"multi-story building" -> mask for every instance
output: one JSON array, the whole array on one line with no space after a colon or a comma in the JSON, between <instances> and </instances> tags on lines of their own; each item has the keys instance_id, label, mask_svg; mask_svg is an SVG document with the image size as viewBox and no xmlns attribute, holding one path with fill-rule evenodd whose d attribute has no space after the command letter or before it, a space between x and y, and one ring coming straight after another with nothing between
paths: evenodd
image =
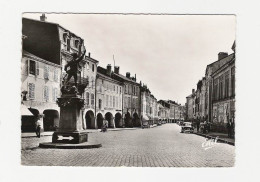
<instances>
[{"instance_id":1,"label":"multi-story building","mask_svg":"<svg viewBox=\"0 0 260 182\"><path fill-rule=\"evenodd\" d=\"M136 82L136 74L135 77L131 77L130 72L127 72L125 77L119 73L119 68L117 65L114 69L114 73L113 74L115 79L123 83L124 87L123 88L123 106L122 110L123 116L123 125L126 127L141 126L141 118L140 120L141 112L141 107L140 84Z\"/></svg>"},{"instance_id":2,"label":"multi-story building","mask_svg":"<svg viewBox=\"0 0 260 182\"><path fill-rule=\"evenodd\" d=\"M123 86L124 88L123 82L121 82L114 78L114 73L112 72L111 65L109 64L106 69L101 67L98 67L97 81L96 94L96 102L97 108L96 106L97 126L99 128L101 128L104 119L108 120L108 127L112 128L119 127L123 127L122 114L123 92Z\"/></svg>"},{"instance_id":3,"label":"multi-story building","mask_svg":"<svg viewBox=\"0 0 260 182\"><path fill-rule=\"evenodd\" d=\"M219 66L214 68L211 75L213 80L212 105L212 122L213 126L217 126L213 129L220 131L225 131L226 129L226 123L230 120L228 119L233 119L234 121L235 115L235 53L234 53L224 58L225 60ZM234 45L232 49L235 49Z\"/></svg>"},{"instance_id":4,"label":"multi-story building","mask_svg":"<svg viewBox=\"0 0 260 182\"><path fill-rule=\"evenodd\" d=\"M195 107L194 109L195 101L195 89L192 89L192 94L190 94L190 95L186 97L186 112L187 116L186 120L188 121L192 121L194 119L195 113Z\"/></svg>"},{"instance_id":5,"label":"multi-story building","mask_svg":"<svg viewBox=\"0 0 260 182\"><path fill-rule=\"evenodd\" d=\"M79 56L84 49L85 51L84 41L82 38L76 35L72 32L66 29L58 24L45 21L45 16L41 16L41 21L25 18L22 19L23 26L22 31L23 37L27 37L23 41L23 50L35 56L36 57L49 62L52 65L58 65L60 69L59 73L58 71L59 86L57 89L59 93L62 84L65 73L64 67L72 58L72 53L77 53ZM89 72L84 72L84 68L80 75L78 75L78 84L86 84L87 78L94 78L88 82L91 84L94 79L95 83L95 70L93 75L88 75ZM89 57L85 56L85 57L81 63L82 67L87 63L93 62L89 54ZM44 113L43 112L45 121L48 115ZM94 61L94 69L96 69L96 62ZM75 82L72 77L70 83ZM41 110L37 107L36 109ZM47 67L43 69L48 69ZM84 110L81 111L84 113ZM57 113L54 115L58 115ZM35 69L38 70L38 68ZM47 93L49 92L45 91Z\"/></svg>"},{"instance_id":6,"label":"multi-story building","mask_svg":"<svg viewBox=\"0 0 260 182\"><path fill-rule=\"evenodd\" d=\"M170 112L170 105L167 101L161 100L158 101L159 109L159 113L158 115L161 121L168 123L169 122Z\"/></svg>"},{"instance_id":7,"label":"multi-story building","mask_svg":"<svg viewBox=\"0 0 260 182\"><path fill-rule=\"evenodd\" d=\"M85 59L86 63L82 69L82 77L86 79L88 82L88 84L83 95L85 102L83 110L82 109L83 115L83 122L84 120L83 127L84 129L97 128L96 115L96 109L97 105L96 98L96 93L97 77L96 79L97 73L97 66L99 62L91 57L89 52L88 56L85 56L84 61Z\"/></svg>"},{"instance_id":8,"label":"multi-story building","mask_svg":"<svg viewBox=\"0 0 260 182\"><path fill-rule=\"evenodd\" d=\"M206 97L205 99L206 87L206 80L204 76L201 81L200 79L199 82L197 84L196 96L195 101L195 117L196 119L204 122L206 118L205 109L205 103Z\"/></svg>"},{"instance_id":9,"label":"multi-story building","mask_svg":"<svg viewBox=\"0 0 260 182\"><path fill-rule=\"evenodd\" d=\"M56 103L56 99L60 96L60 80L61 66L38 57L24 50L22 54L21 69L21 78L22 84L21 89L23 104L37 116L39 114L44 114L42 126L45 131L54 130L58 124L59 120L59 113L60 109ZM22 116L22 126L24 131L34 131L34 118Z\"/></svg>"},{"instance_id":10,"label":"multi-story building","mask_svg":"<svg viewBox=\"0 0 260 182\"><path fill-rule=\"evenodd\" d=\"M157 124L159 119L158 114L158 109L157 100L151 93L148 87L146 87L148 86L143 84L141 87L141 114L142 122L147 121L145 120L149 121L149 123L150 125Z\"/></svg>"}]
</instances>

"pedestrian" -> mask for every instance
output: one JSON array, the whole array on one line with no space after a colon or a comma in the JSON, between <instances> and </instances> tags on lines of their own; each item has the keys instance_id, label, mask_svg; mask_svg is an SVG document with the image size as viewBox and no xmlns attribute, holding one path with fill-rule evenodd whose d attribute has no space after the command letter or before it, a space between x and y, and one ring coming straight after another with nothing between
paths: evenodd
<instances>
[{"instance_id":1,"label":"pedestrian","mask_svg":"<svg viewBox=\"0 0 260 182\"><path fill-rule=\"evenodd\" d=\"M198 118L197 120L197 132L199 132L200 124L200 120Z\"/></svg>"},{"instance_id":2,"label":"pedestrian","mask_svg":"<svg viewBox=\"0 0 260 182\"><path fill-rule=\"evenodd\" d=\"M227 123L227 124L226 128L227 126L228 138L231 138L231 125L229 120Z\"/></svg>"},{"instance_id":3,"label":"pedestrian","mask_svg":"<svg viewBox=\"0 0 260 182\"><path fill-rule=\"evenodd\" d=\"M103 123L102 127L101 132L106 132L107 130L108 125L108 121L104 119L103 122Z\"/></svg>"},{"instance_id":4,"label":"pedestrian","mask_svg":"<svg viewBox=\"0 0 260 182\"><path fill-rule=\"evenodd\" d=\"M39 114L38 115L36 118L35 127L36 136L39 138L41 137L41 121L43 116Z\"/></svg>"},{"instance_id":5,"label":"pedestrian","mask_svg":"<svg viewBox=\"0 0 260 182\"><path fill-rule=\"evenodd\" d=\"M234 138L235 134L235 124L233 118L231 121L231 127L230 125L231 130L230 128L231 132L231 138Z\"/></svg>"}]
</instances>

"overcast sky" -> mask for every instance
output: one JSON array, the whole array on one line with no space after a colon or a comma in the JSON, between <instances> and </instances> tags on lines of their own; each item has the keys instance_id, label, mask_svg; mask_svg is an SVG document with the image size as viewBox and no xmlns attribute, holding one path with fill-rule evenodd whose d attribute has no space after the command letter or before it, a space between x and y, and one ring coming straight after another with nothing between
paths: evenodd
<instances>
[{"instance_id":1,"label":"overcast sky","mask_svg":"<svg viewBox=\"0 0 260 182\"><path fill-rule=\"evenodd\" d=\"M217 56L219 52L225 52L232 53L231 47L235 39L236 29L236 21L235 16L229 15L129 15L75 14L46 14L47 21L57 23L83 38L86 46L87 52L91 52L91 57L99 61L99 66L106 67L107 63L113 65L113 53L115 57L116 65L120 67L120 73L124 75L127 71L132 75L137 74L137 80L147 84L153 94L158 100L163 99L169 99L177 101L184 105L187 96L191 93L192 88L196 88L196 84L205 74L205 70L207 65L217 60ZM24 14L25 17L39 20L40 14Z\"/></svg>"}]
</instances>

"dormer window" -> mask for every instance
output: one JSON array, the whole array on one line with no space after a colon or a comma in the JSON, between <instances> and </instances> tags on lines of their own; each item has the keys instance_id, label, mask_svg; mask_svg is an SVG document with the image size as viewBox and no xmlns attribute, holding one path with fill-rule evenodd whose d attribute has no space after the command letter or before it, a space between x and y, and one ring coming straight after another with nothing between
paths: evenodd
<instances>
[{"instance_id":1,"label":"dormer window","mask_svg":"<svg viewBox=\"0 0 260 182\"><path fill-rule=\"evenodd\" d=\"M79 44L79 40L75 40L74 43L75 47L78 48Z\"/></svg>"},{"instance_id":2,"label":"dormer window","mask_svg":"<svg viewBox=\"0 0 260 182\"><path fill-rule=\"evenodd\" d=\"M67 51L70 51L70 39L67 39Z\"/></svg>"},{"instance_id":3,"label":"dormer window","mask_svg":"<svg viewBox=\"0 0 260 182\"><path fill-rule=\"evenodd\" d=\"M65 43L68 37L68 33L66 32L64 33L63 34L63 40Z\"/></svg>"}]
</instances>

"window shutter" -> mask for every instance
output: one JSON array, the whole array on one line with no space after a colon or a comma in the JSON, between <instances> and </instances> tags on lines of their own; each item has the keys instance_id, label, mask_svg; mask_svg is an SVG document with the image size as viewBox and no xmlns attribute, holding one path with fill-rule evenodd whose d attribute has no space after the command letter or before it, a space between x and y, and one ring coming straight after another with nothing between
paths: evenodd
<instances>
[{"instance_id":1,"label":"window shutter","mask_svg":"<svg viewBox=\"0 0 260 182\"><path fill-rule=\"evenodd\" d=\"M38 77L39 73L39 62L36 62L36 74Z\"/></svg>"},{"instance_id":2,"label":"window shutter","mask_svg":"<svg viewBox=\"0 0 260 182\"><path fill-rule=\"evenodd\" d=\"M29 60L26 60L25 63L25 75L29 75Z\"/></svg>"}]
</instances>

